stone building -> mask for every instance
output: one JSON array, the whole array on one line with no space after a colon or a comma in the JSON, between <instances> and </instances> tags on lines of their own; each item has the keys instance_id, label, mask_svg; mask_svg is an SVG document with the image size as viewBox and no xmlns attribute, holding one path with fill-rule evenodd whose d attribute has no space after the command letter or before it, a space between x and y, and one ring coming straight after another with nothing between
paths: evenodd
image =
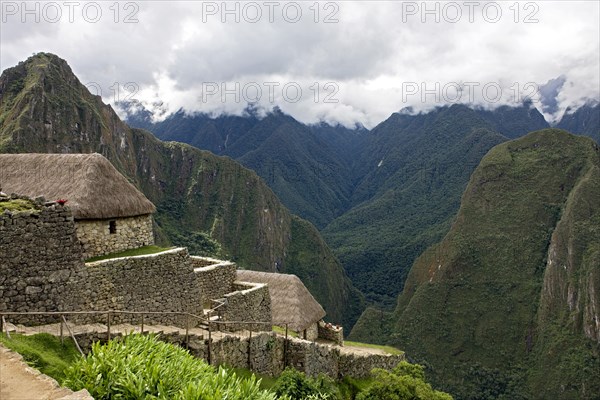
<instances>
[{"instance_id":1,"label":"stone building","mask_svg":"<svg viewBox=\"0 0 600 400\"><path fill-rule=\"evenodd\" d=\"M155 207L140 191L115 169L111 163L100 154L0 154L0 186L4 192L35 197L41 196L50 201L66 200L75 220L77 236L82 245L84 259L154 244L152 215L155 211Z\"/></svg>"},{"instance_id":2,"label":"stone building","mask_svg":"<svg viewBox=\"0 0 600 400\"><path fill-rule=\"evenodd\" d=\"M237 280L243 282L262 283L267 284L271 299L272 320L274 325L283 326L287 324L289 328L296 332L303 338L307 340L316 340L319 336L319 322L325 317L326 313L322 307L315 299L297 276L288 274L270 273L245 270L237 270Z\"/></svg>"}]
</instances>

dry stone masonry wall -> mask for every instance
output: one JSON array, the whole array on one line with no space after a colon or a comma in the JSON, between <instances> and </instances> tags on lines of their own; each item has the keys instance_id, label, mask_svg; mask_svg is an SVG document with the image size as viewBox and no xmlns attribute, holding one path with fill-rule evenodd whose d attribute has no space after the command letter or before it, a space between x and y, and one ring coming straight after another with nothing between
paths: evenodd
<instances>
[{"instance_id":1,"label":"dry stone masonry wall","mask_svg":"<svg viewBox=\"0 0 600 400\"><path fill-rule=\"evenodd\" d=\"M210 266L213 261L189 256L187 249L180 248L152 255L114 259L85 264L83 260L83 249L77 236L76 225L69 208L39 199L35 210L0 214L0 313L32 311L92 311L113 309L130 311L185 312L202 315L202 290L207 293L205 298L222 298L227 301L220 311L226 321L266 321L262 324L224 325L224 330L271 330L271 306L268 288L265 284L235 282L235 265L231 263ZM346 376L366 377L373 368L391 368L404 359L404 355L396 356L372 355L364 356L341 353L339 348L293 338L285 339L272 333L262 332L249 337L229 336L209 345L207 338L193 335L187 339L182 334L162 334L160 339L181 345L187 342L193 355L207 359L209 355L214 364L227 364L274 376L279 375L286 366L292 366L310 375L322 373L336 379ZM146 315L146 322L184 326L181 317ZM77 337L86 348L95 340L106 340L106 334L88 333ZM27 324L57 322L35 317L21 318L10 315L10 322ZM112 323L128 322L122 315L114 314ZM70 322L88 322L85 317L71 317ZM132 322L139 324L139 316L134 316Z\"/></svg>"},{"instance_id":2,"label":"dry stone masonry wall","mask_svg":"<svg viewBox=\"0 0 600 400\"><path fill-rule=\"evenodd\" d=\"M319 331L317 325L317 323L314 323L307 327L303 333L304 337L303 338L310 341L314 341L318 339L319 337Z\"/></svg>"},{"instance_id":3,"label":"dry stone masonry wall","mask_svg":"<svg viewBox=\"0 0 600 400\"><path fill-rule=\"evenodd\" d=\"M331 341L339 345L343 345L343 329L341 326L339 327L323 321L319 321L318 326L318 337L326 340Z\"/></svg>"},{"instance_id":4,"label":"dry stone masonry wall","mask_svg":"<svg viewBox=\"0 0 600 400\"><path fill-rule=\"evenodd\" d=\"M247 329L268 331L272 331L272 325L271 300L267 285L263 284L240 282L235 282L233 285L234 292L224 295L225 305L219 309L219 313L225 321L246 322L258 321L267 323L246 324L228 323L221 326L221 330L230 332Z\"/></svg>"},{"instance_id":5,"label":"dry stone masonry wall","mask_svg":"<svg viewBox=\"0 0 600 400\"><path fill-rule=\"evenodd\" d=\"M287 366L291 366L311 376L315 376L322 373L334 379L341 379L347 376L358 378L367 378L373 368L392 369L400 362L406 360L405 355L394 355L372 354L362 355L341 353L339 348L294 338L288 338L287 343L285 338L274 333L253 333L252 337L226 336L221 339L212 341L210 347L210 360L213 365L226 365L236 368L246 368L258 373L270 376L279 376ZM209 356L209 342L207 337L191 334L187 339L189 352L196 357L208 360ZM101 333L83 333L76 335L79 344L86 353L90 350L92 343L96 341L106 342L106 335ZM174 333L162 333L158 338L163 341L185 347L186 343L185 335Z\"/></svg>"},{"instance_id":6,"label":"dry stone masonry wall","mask_svg":"<svg viewBox=\"0 0 600 400\"><path fill-rule=\"evenodd\" d=\"M76 220L77 235L82 244L84 251L84 259L118 252L126 250L154 244L153 229L153 224L151 215L139 216L106 220Z\"/></svg>"},{"instance_id":7,"label":"dry stone masonry wall","mask_svg":"<svg viewBox=\"0 0 600 400\"><path fill-rule=\"evenodd\" d=\"M187 248L178 248L172 250L150 255L119 258L87 263L80 289L81 298L77 301L83 309L98 310L159 311L187 312L198 315L202 315L202 308L200 304L200 286L189 259ZM185 326L181 316L160 316L160 323L172 323L178 326ZM119 322L128 318L124 315L116 315L114 322ZM152 323L156 317L149 315L145 317L148 323Z\"/></svg>"},{"instance_id":8,"label":"dry stone masonry wall","mask_svg":"<svg viewBox=\"0 0 600 400\"><path fill-rule=\"evenodd\" d=\"M234 263L202 257L191 256L190 260L192 267L198 278L198 281L202 295L202 300L201 304L207 309L215 307L211 300L224 298L226 294L234 291L233 286L236 276L236 266Z\"/></svg>"},{"instance_id":9,"label":"dry stone masonry wall","mask_svg":"<svg viewBox=\"0 0 600 400\"><path fill-rule=\"evenodd\" d=\"M186 249L177 249L153 255L115 259L86 264L83 260L82 248L77 236L75 222L69 208L53 203L45 203L39 199L36 210L0 214L0 312L95 311L111 309L133 311L174 311L201 314L200 297L200 288ZM10 323L58 323L57 317L23 317L9 316ZM154 320L147 315L148 322L173 323L184 327L181 317L161 316ZM115 324L124 318L115 316ZM99 322L106 322L103 315ZM90 317L80 319L97 320Z\"/></svg>"},{"instance_id":10,"label":"dry stone masonry wall","mask_svg":"<svg viewBox=\"0 0 600 400\"><path fill-rule=\"evenodd\" d=\"M82 252L81 246L75 234L74 220L69 209L57 204L45 206L40 199L37 204L38 210L11 213L7 211L0 215L0 311L22 312L27 311L55 311L72 310L72 281L77 278L78 270L83 267ZM13 317L14 322L26 322L24 318ZM35 322L46 322L48 318L37 318Z\"/></svg>"}]
</instances>

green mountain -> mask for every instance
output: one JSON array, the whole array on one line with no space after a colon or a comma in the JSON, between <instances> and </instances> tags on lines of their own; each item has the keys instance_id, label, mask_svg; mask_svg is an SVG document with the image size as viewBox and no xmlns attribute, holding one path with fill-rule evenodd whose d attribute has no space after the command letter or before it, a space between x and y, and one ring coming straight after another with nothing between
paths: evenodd
<instances>
[{"instance_id":1,"label":"green mountain","mask_svg":"<svg viewBox=\"0 0 600 400\"><path fill-rule=\"evenodd\" d=\"M321 228L348 209L352 188L351 166L354 159L351 155L357 150L366 131L362 129L351 130L339 126L333 127L326 124L308 126L283 113L277 108L262 118L258 118L254 110L250 107L244 116L221 116L214 118L204 114L187 115L181 111L170 116L161 122L152 124L147 111L135 104L124 104L125 109L137 108L137 112L128 114L127 121L130 125L150 129L159 139L179 141L221 155L229 156L257 173L291 211L314 223L317 227Z\"/></svg>"},{"instance_id":2,"label":"green mountain","mask_svg":"<svg viewBox=\"0 0 600 400\"><path fill-rule=\"evenodd\" d=\"M478 115L490 123L495 130L508 138L512 139L520 137L530 132L542 129L548 128L549 124L541 113L537 109L533 107L531 101L526 101L521 107L511 107L506 105L498 107L492 110L479 109L475 109Z\"/></svg>"},{"instance_id":3,"label":"green mountain","mask_svg":"<svg viewBox=\"0 0 600 400\"><path fill-rule=\"evenodd\" d=\"M160 241L189 246L193 253L219 241L223 252L244 268L297 274L326 309L329 318L350 328L363 309L362 296L352 285L338 262L314 226L290 213L257 174L226 157L220 157L184 144L160 141L147 131L131 128L121 121L110 106L103 104L100 97L92 95L79 81L65 61L52 54L40 53L3 72L0 78L0 152L26 152L55 153L97 152L103 154L157 206L156 223Z\"/></svg>"},{"instance_id":4,"label":"green mountain","mask_svg":"<svg viewBox=\"0 0 600 400\"><path fill-rule=\"evenodd\" d=\"M368 308L350 334L355 339L378 338L383 342L397 345L413 357L429 366L434 379L459 399L597 399L600 392L600 213L600 148L593 140L548 128L496 146L483 159L471 177L462 197L460 209L449 231L442 241L422 254L412 267L395 311L390 314Z\"/></svg>"},{"instance_id":5,"label":"green mountain","mask_svg":"<svg viewBox=\"0 0 600 400\"><path fill-rule=\"evenodd\" d=\"M402 287L410 266L423 250L441 238L449 228L451 218L458 209L460 196L474 168L489 149L509 137L514 137L548 126L542 115L528 103L518 107L500 107L492 111L459 106L440 108L425 114L396 113L370 132L360 128L352 129L324 124L307 126L277 110L260 119L251 107L244 116L226 116L212 117L202 114L189 115L179 112L156 124L151 123L150 115L137 103L124 108L138 110L127 117L129 123L150 129L160 138L180 141L221 154L232 157L261 176L287 207L319 226L353 281L374 302L392 307Z\"/></svg>"},{"instance_id":6,"label":"green mountain","mask_svg":"<svg viewBox=\"0 0 600 400\"><path fill-rule=\"evenodd\" d=\"M596 102L590 102L582 106L575 110L567 109L565 113L559 122L556 127L562 129L567 130L575 134L584 135L593 138L596 142L600 143L600 103Z\"/></svg>"},{"instance_id":7,"label":"green mountain","mask_svg":"<svg viewBox=\"0 0 600 400\"><path fill-rule=\"evenodd\" d=\"M355 175L362 177L354 189L352 200L353 208L327 226L322 233L341 261L353 282L370 300L389 307L393 306L414 260L429 246L441 239L448 230L460 203L460 197L472 172L490 148L508 139L496 131L493 126L476 111L463 105L454 105L423 114L396 113L373 129L355 167Z\"/></svg>"}]
</instances>

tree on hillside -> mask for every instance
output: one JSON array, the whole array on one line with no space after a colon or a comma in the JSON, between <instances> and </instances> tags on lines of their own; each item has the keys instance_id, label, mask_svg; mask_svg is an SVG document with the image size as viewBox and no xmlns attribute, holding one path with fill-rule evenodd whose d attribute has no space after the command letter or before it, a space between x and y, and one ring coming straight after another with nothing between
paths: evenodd
<instances>
[{"instance_id":1,"label":"tree on hillside","mask_svg":"<svg viewBox=\"0 0 600 400\"><path fill-rule=\"evenodd\" d=\"M417 364L413 364L403 361L396 366L391 372L381 369L374 369L372 373L374 381L366 390L359 394L356 400L379 400L383 399L390 400L453 400L449 394L433 390L431 385L425 382L425 375L423 366Z\"/></svg>"}]
</instances>

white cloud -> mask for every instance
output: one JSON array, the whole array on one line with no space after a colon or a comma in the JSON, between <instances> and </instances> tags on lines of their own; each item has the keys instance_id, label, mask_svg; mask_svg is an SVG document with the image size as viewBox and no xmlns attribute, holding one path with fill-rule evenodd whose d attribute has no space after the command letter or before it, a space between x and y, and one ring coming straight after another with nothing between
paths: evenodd
<instances>
[{"instance_id":1,"label":"white cloud","mask_svg":"<svg viewBox=\"0 0 600 400\"><path fill-rule=\"evenodd\" d=\"M222 2L120 2L117 24L114 2L80 3L69 23L65 2L54 2L62 8L63 16L55 23L44 22L44 3L39 3L40 23L33 22L33 14L23 15L21 3L2 1L0 68L5 69L39 51L52 52L67 60L83 83L96 82L106 101L116 101L116 81L120 84L119 97L124 97L123 84L133 82L140 88L133 97L148 105L161 99L170 113L182 107L191 111L241 113L246 105L242 90L262 87L263 95L258 103L269 110L275 104L304 122L337 121L349 125L359 122L371 127L403 107L414 106L417 111L450 100L457 83L478 82L470 98L464 90L461 100L481 103L494 98L499 84L501 91L496 104L508 104L516 91L524 92L527 82L544 83L561 75L567 78L559 97L560 113L568 106L577 106L587 99L600 97L599 2L519 2L479 2L469 23L469 10L463 2L320 2L317 23L314 2L280 2L274 9L273 22L269 22L269 6L264 2L226 2L228 9L238 8L240 22L234 22L235 15L223 13ZM211 81L231 89L239 82L239 103L231 93L222 103L220 93L202 98L202 92ZM324 102L325 85L332 81L339 89L331 99L339 102ZM296 83L303 87L299 101L291 101L282 88L293 89ZM96 3L103 15L97 23L88 22ZM447 22L456 16L456 4L461 5L462 18L456 23ZM274 91L274 103L269 97L270 81L280 84ZM132 12L138 23L123 23L124 18ZM294 23L296 4L301 4L302 16ZM263 14L258 22L250 23L257 9ZM338 19L338 23L323 23L328 14ZM498 22L492 23L497 8L503 12ZM524 23L526 16L537 19L538 23ZM437 8L437 14L425 14L424 3L429 11ZM27 3L28 10L35 10L35 3ZM423 89L435 90L423 97ZM320 95L317 102L314 97L317 87Z\"/></svg>"}]
</instances>

